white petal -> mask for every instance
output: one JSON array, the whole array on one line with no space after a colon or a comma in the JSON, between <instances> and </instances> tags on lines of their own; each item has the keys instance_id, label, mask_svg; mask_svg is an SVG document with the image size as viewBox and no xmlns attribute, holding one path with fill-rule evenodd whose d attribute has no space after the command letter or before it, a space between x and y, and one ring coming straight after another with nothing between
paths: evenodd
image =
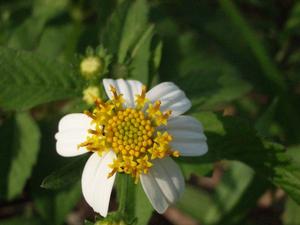
<instances>
[{"instance_id":1,"label":"white petal","mask_svg":"<svg viewBox=\"0 0 300 225\"><path fill-rule=\"evenodd\" d=\"M82 113L73 113L65 116L59 121L58 130L60 131L73 130L78 128L83 129L89 129L92 119L86 115Z\"/></svg>"},{"instance_id":2,"label":"white petal","mask_svg":"<svg viewBox=\"0 0 300 225\"><path fill-rule=\"evenodd\" d=\"M149 174L142 174L140 177L141 183L144 190L151 204L156 211L161 214L165 212L169 205L166 198L160 188L151 172L147 173Z\"/></svg>"},{"instance_id":3,"label":"white petal","mask_svg":"<svg viewBox=\"0 0 300 225\"><path fill-rule=\"evenodd\" d=\"M110 85L114 86L119 94L123 94L123 98L125 99L125 106L127 107L131 107L131 108L135 106L135 99L137 94L141 94L142 90L142 86L143 86L141 82L134 80L129 80L119 79L115 80L111 79L103 79L103 83L106 93L111 100L113 96L111 90Z\"/></svg>"},{"instance_id":4,"label":"white petal","mask_svg":"<svg viewBox=\"0 0 300 225\"><path fill-rule=\"evenodd\" d=\"M155 102L156 100L160 100L161 102L161 110L164 111L168 110L172 110L171 118L182 114L189 110L191 106L191 104L190 100L186 97L185 93L174 84L175 83L169 82L164 82L159 84L154 87L148 92L147 92L146 96L151 102Z\"/></svg>"},{"instance_id":5,"label":"white petal","mask_svg":"<svg viewBox=\"0 0 300 225\"><path fill-rule=\"evenodd\" d=\"M180 197L184 190L185 185L183 176L180 169L176 163L169 157L166 157L166 158L154 160L153 162L154 166L151 168L151 172L155 179L155 180L166 198L169 203L175 203Z\"/></svg>"},{"instance_id":6,"label":"white petal","mask_svg":"<svg viewBox=\"0 0 300 225\"><path fill-rule=\"evenodd\" d=\"M203 128L200 122L196 119L192 117L188 116L179 116L169 120L166 128L169 134L172 135L173 139L170 144L173 149L180 151L182 156L199 156L204 154L208 151L208 147L206 141L206 137L203 132Z\"/></svg>"},{"instance_id":7,"label":"white petal","mask_svg":"<svg viewBox=\"0 0 300 225\"><path fill-rule=\"evenodd\" d=\"M60 121L58 127L58 132L55 136L57 141L56 146L57 153L61 155L67 157L75 156L83 154L87 152L86 148L82 147L78 149L77 145L85 141L88 135L88 129L91 128L91 118L84 114L78 113L70 114L63 117Z\"/></svg>"},{"instance_id":8,"label":"white petal","mask_svg":"<svg viewBox=\"0 0 300 225\"><path fill-rule=\"evenodd\" d=\"M87 202L94 210L94 211L99 213L104 217L106 217L108 210L111 193L113 185L115 179L115 175L109 178L108 179L108 175L111 171L111 168L108 166L114 161L112 160L116 157L114 152L110 151L101 157L97 153L93 153L93 154L88 160L84 168L81 181L82 185L82 190L84 197Z\"/></svg>"}]
</instances>

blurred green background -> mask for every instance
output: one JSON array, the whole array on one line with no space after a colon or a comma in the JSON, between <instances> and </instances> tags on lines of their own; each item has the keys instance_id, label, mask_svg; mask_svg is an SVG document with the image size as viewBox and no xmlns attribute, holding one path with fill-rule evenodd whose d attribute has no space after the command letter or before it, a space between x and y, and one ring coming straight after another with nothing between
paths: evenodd
<instances>
[{"instance_id":1,"label":"blurred green background","mask_svg":"<svg viewBox=\"0 0 300 225\"><path fill-rule=\"evenodd\" d=\"M192 159L179 158L178 162L182 168L187 181L187 190L179 202L162 215L153 212L145 196L138 186L135 191L134 214L138 219L138 224L211 225L300 225L300 172L300 1L292 0L148 0L9 0L2 0L0 4L0 225L83 225L85 219L94 221L94 213L81 197L80 178L86 157L72 158L63 158L56 154L54 137L60 117L71 112L81 112L89 107L82 99L83 90L92 85L101 86L102 77L138 79L150 87L161 81L173 81L184 90L194 104L189 114L197 117L204 125L208 139L209 152L206 156ZM94 49L101 44L112 57L107 73L87 81L80 73L79 64L89 46ZM117 209L117 199L114 191L110 209Z\"/></svg>"}]
</instances>

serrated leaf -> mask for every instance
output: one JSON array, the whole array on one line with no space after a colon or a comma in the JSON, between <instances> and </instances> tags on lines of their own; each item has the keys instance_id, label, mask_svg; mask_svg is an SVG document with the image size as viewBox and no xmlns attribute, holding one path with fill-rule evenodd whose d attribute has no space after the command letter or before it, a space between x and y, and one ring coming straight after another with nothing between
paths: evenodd
<instances>
[{"instance_id":1,"label":"serrated leaf","mask_svg":"<svg viewBox=\"0 0 300 225\"><path fill-rule=\"evenodd\" d=\"M24 112L22 113L17 113L14 119L10 123L9 130L5 130L4 132L8 131L7 135L9 135L7 140L8 144L4 147L3 145L1 148L1 164L6 165L5 175L3 180L2 186L5 187L6 192L1 194L5 195L9 199L15 198L17 196L21 193L25 185L27 180L31 175L32 170L37 158L39 147L40 136L40 132L38 127L35 122L28 113ZM5 151L10 153L5 155Z\"/></svg>"},{"instance_id":2,"label":"serrated leaf","mask_svg":"<svg viewBox=\"0 0 300 225\"><path fill-rule=\"evenodd\" d=\"M84 155L85 156L78 157L72 160L69 160L72 162L70 162L61 168L60 168L52 173L44 179L41 185L41 187L48 189L54 189L54 190L66 188L75 183L80 179L82 171L88 156Z\"/></svg>"},{"instance_id":3,"label":"serrated leaf","mask_svg":"<svg viewBox=\"0 0 300 225\"><path fill-rule=\"evenodd\" d=\"M18 110L31 108L39 104L61 99L64 99L80 95L81 87L83 83L80 77L75 75L70 66L53 61L51 61L39 55L23 51L18 51L7 48L0 47L0 90L1 88L0 97L0 106L8 110L16 109Z\"/></svg>"},{"instance_id":4,"label":"serrated leaf","mask_svg":"<svg viewBox=\"0 0 300 225\"><path fill-rule=\"evenodd\" d=\"M251 124L238 118L217 116L213 114L203 113L196 116L203 122L204 126L207 130L206 134L208 139L209 152L205 156L186 160L192 162L213 162L224 159L241 161L253 168L256 173L273 183L275 185L285 190L290 196L292 198L300 204L300 166L292 161L288 154L286 154L284 147L278 144L264 141L257 136L255 131ZM212 126L208 127L210 123Z\"/></svg>"}]
</instances>

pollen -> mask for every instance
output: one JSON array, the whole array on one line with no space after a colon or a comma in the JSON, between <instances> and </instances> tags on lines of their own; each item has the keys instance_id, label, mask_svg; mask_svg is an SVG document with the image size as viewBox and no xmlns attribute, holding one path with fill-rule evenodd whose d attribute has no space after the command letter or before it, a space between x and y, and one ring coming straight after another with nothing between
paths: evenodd
<instances>
[{"instance_id":1,"label":"pollen","mask_svg":"<svg viewBox=\"0 0 300 225\"><path fill-rule=\"evenodd\" d=\"M171 114L171 111L162 112L160 109L161 102L157 101L151 104L146 98L146 87L143 87L141 94L135 97L136 108L124 108L124 101L122 93L118 93L115 87L111 86L111 90L113 98L105 102L98 98L95 102L95 107L92 111L84 112L90 117L95 128L89 130L89 134L85 142L78 145L78 147L86 147L89 151L96 152L101 156L104 153L111 150L114 151L117 157L110 166L111 170L107 177L113 176L116 172L129 174L138 182L140 175L148 173L153 164L153 159L161 159L168 156L179 157L179 151L171 149L170 144L172 137L168 132L161 128L166 125L168 119Z\"/></svg>"}]
</instances>

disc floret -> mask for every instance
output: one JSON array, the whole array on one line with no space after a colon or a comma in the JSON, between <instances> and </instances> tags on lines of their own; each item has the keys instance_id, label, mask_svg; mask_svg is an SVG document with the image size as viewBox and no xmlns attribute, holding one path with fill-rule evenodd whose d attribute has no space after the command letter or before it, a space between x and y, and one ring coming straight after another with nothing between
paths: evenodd
<instances>
[{"instance_id":1,"label":"disc floret","mask_svg":"<svg viewBox=\"0 0 300 225\"><path fill-rule=\"evenodd\" d=\"M112 170L108 176L112 176L115 172L125 173L131 175L137 183L139 175L148 173L153 164L154 159L161 159L168 156L173 156L178 157L180 152L171 150L170 143L173 137L167 132L157 128L167 125L167 121L172 111L161 112L160 108L161 102L157 101L152 104L146 99L146 88L143 87L140 95L137 95L135 99L136 107L132 108L125 108L124 103L123 95L117 92L116 88L111 85L111 90L113 98L105 102L98 98L95 103L96 107L90 112L85 112L91 118L95 129L89 129L89 135L85 142L81 143L78 147L85 147L90 151L97 152L100 156L105 152L111 150L115 152L116 158L110 166Z\"/></svg>"}]
</instances>

